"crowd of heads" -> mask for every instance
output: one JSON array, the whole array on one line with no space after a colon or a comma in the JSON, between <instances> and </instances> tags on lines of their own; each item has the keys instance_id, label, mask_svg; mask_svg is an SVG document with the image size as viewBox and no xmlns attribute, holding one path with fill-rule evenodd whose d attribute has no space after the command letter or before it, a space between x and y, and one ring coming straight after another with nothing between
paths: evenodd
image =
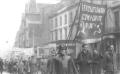
<instances>
[{"instance_id":1,"label":"crowd of heads","mask_svg":"<svg viewBox=\"0 0 120 74\"><path fill-rule=\"evenodd\" d=\"M22 73L28 74L26 73L30 74L30 70L32 70L31 66L32 67L34 64L37 69L38 66L37 65L38 63L37 62L33 63L33 60L31 60L35 57L29 57L28 60L21 58L17 59L13 59L13 58L8 60L6 59L0 59L0 70L10 72L8 73L13 73L24 74ZM34 69L35 69L35 68L34 67Z\"/></svg>"}]
</instances>

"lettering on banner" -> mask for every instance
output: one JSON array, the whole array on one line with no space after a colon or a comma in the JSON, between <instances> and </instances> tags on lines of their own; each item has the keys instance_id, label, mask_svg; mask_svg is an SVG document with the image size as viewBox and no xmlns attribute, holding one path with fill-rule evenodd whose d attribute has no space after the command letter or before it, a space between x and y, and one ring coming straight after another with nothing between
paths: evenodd
<instances>
[{"instance_id":1,"label":"lettering on banner","mask_svg":"<svg viewBox=\"0 0 120 74\"><path fill-rule=\"evenodd\" d=\"M104 14L105 12L105 8L97 6L96 4L96 6L90 5L88 5L84 3L82 3L82 11L84 11L92 13Z\"/></svg>"},{"instance_id":2,"label":"lettering on banner","mask_svg":"<svg viewBox=\"0 0 120 74\"><path fill-rule=\"evenodd\" d=\"M79 30L78 35L82 34L81 33L85 35L87 34L89 36L90 35L95 37L96 35L100 35L102 32L102 28L104 24L104 20L103 22L104 18L105 12L105 6L92 4L84 2L82 4L81 11L80 15L81 13L80 17Z\"/></svg>"}]
</instances>

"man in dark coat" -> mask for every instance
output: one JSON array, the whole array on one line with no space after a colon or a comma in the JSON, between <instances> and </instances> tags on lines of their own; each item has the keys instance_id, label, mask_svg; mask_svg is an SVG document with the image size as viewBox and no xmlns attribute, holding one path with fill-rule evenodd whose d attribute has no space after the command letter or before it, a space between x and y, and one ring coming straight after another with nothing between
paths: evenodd
<instances>
[{"instance_id":1,"label":"man in dark coat","mask_svg":"<svg viewBox=\"0 0 120 74\"><path fill-rule=\"evenodd\" d=\"M70 56L66 55L65 51L67 50L61 46L60 45L57 49L58 51L56 57L54 57L48 60L47 66L48 70L47 68L48 74L77 74L75 70L75 66L73 62L74 62L71 58Z\"/></svg>"},{"instance_id":2,"label":"man in dark coat","mask_svg":"<svg viewBox=\"0 0 120 74\"><path fill-rule=\"evenodd\" d=\"M2 74L3 70L3 62L1 58L0 61L0 70L1 74Z\"/></svg>"}]
</instances>

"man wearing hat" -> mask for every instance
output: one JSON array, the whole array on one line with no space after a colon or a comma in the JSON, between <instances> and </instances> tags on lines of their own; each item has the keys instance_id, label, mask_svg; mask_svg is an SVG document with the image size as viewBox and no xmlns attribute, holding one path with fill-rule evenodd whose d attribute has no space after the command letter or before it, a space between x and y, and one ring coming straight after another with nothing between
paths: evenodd
<instances>
[{"instance_id":1,"label":"man wearing hat","mask_svg":"<svg viewBox=\"0 0 120 74\"><path fill-rule=\"evenodd\" d=\"M57 48L57 56L63 58L66 54L66 50L67 50L65 46L59 45Z\"/></svg>"}]
</instances>

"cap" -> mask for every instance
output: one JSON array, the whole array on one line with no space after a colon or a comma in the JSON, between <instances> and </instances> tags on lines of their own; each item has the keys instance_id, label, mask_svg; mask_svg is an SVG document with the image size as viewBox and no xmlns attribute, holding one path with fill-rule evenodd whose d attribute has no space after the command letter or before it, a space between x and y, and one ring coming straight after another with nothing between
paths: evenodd
<instances>
[{"instance_id":1,"label":"cap","mask_svg":"<svg viewBox=\"0 0 120 74\"><path fill-rule=\"evenodd\" d=\"M82 47L83 48L87 47L87 44L83 44Z\"/></svg>"}]
</instances>

